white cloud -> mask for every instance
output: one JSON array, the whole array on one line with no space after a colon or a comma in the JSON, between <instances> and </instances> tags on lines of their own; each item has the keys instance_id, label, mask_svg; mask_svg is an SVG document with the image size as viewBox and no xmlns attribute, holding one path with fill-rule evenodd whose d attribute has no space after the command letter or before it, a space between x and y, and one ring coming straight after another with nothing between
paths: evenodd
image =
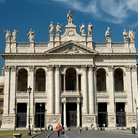
<instances>
[{"instance_id":1,"label":"white cloud","mask_svg":"<svg viewBox=\"0 0 138 138\"><path fill-rule=\"evenodd\" d=\"M122 24L122 23L127 21L128 20L132 17L134 13L138 13L138 0L87 0L83 1L79 0L51 0L55 2L60 2L69 6L69 8L83 12L91 14L94 17L100 20L104 20L105 21L114 23L118 24ZM138 23L134 23L132 24L136 24Z\"/></svg>"}]
</instances>

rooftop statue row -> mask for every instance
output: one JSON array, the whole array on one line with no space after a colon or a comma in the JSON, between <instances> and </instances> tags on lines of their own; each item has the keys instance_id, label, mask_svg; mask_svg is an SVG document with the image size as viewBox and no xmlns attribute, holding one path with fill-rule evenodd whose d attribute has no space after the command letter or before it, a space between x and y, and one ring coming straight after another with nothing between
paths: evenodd
<instances>
[{"instance_id":1,"label":"rooftop statue row","mask_svg":"<svg viewBox=\"0 0 138 138\"><path fill-rule=\"evenodd\" d=\"M124 30L123 33L124 42L129 42L127 41L132 42L134 42L136 33L132 30L129 30L129 32L126 32L126 30ZM107 42L111 42L111 31L109 27L108 27L105 33L106 40Z\"/></svg>"},{"instance_id":2,"label":"rooftop statue row","mask_svg":"<svg viewBox=\"0 0 138 138\"><path fill-rule=\"evenodd\" d=\"M10 41L15 42L16 42L17 39L17 35L18 31L14 29L13 33L11 35L11 32L7 29L5 32L5 36L6 42L12 42ZM35 34L33 30L31 28L27 35L29 40L29 42L34 42L34 38Z\"/></svg>"},{"instance_id":3,"label":"rooftop statue row","mask_svg":"<svg viewBox=\"0 0 138 138\"><path fill-rule=\"evenodd\" d=\"M9 30L6 30L5 32L5 36L6 42L16 42L17 36L18 31L14 30L12 34L12 36ZM135 36L135 32L132 30L131 30L128 32L127 33L125 29L123 33L124 41L125 42L134 42ZM68 26L68 30L74 28L74 25L76 30L76 26L73 23L73 12L71 11L70 10L67 14L68 25L66 26ZM29 42L34 42L35 33L34 32L31 28L27 35L29 40ZM105 33L106 41L110 43L111 41L111 31L109 27L108 27ZM58 23L57 22L56 29L56 36L60 36L60 34L62 31L62 25ZM51 22L49 26L49 32L50 36L53 36L54 32L54 27L55 29L53 22ZM91 23L89 23L87 28L88 32L88 36L92 36L93 31L93 27ZM82 22L82 25L80 27L81 36L86 36L85 30L85 26Z\"/></svg>"},{"instance_id":4,"label":"rooftop statue row","mask_svg":"<svg viewBox=\"0 0 138 138\"><path fill-rule=\"evenodd\" d=\"M129 42L127 41L134 42L136 33L132 30L128 30L130 31L128 33L125 29L123 32L124 43L125 42ZM7 42L13 41L11 42L16 42L17 36L18 31L14 29L14 30L11 36L11 32L8 30L5 31L5 38ZM34 32L31 28L27 35L29 40L29 42L34 42L35 33ZM108 27L105 33L106 40L107 42L111 42L111 31L109 27ZM58 23L56 27L56 35L59 36L61 32L62 28L62 27L63 26ZM49 27L49 31L50 35L53 35L54 30L54 26L52 21ZM85 26L83 23L81 27L80 25L80 31L83 37L84 36L86 35L84 29L85 31ZM92 36L92 28L93 28L91 24L89 22L88 27L88 36Z\"/></svg>"},{"instance_id":5,"label":"rooftop statue row","mask_svg":"<svg viewBox=\"0 0 138 138\"><path fill-rule=\"evenodd\" d=\"M62 30L62 25L58 23L57 22L56 29L56 36L59 36ZM49 32L50 36L53 36L54 32L54 25L52 21L49 26ZM88 26L88 36L92 36L93 27L91 23L89 23ZM86 36L85 31L85 26L83 23L80 27L80 31L82 36Z\"/></svg>"}]
</instances>

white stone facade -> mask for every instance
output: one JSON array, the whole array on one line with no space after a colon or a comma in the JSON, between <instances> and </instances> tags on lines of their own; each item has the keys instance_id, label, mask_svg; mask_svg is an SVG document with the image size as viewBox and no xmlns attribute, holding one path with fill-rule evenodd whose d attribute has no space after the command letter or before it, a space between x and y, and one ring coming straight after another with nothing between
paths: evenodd
<instances>
[{"instance_id":1,"label":"white stone facade","mask_svg":"<svg viewBox=\"0 0 138 138\"><path fill-rule=\"evenodd\" d=\"M50 123L55 127L57 123L61 123L65 127L76 127L80 125L90 127L93 123L95 127L100 124L101 125L105 124L106 127L115 127L117 123L119 126L128 127L136 126L136 107L138 107L137 96L138 98L137 87L137 68L136 61L137 55L135 47L134 38L125 35L124 42L116 43L111 41L111 33L106 32L106 38L107 42L97 43L92 40L92 30L88 30L88 36L85 32L84 24L80 27L81 35L77 33L77 27L74 25L72 16L68 16L68 23L65 27L65 31L60 36L61 30L60 25L56 27L56 35L54 35L54 24L51 22L49 33L50 38L49 42L34 42L34 33L31 29L28 34L29 42L16 42L16 37L14 36L6 38L6 44L5 53L1 55L5 60L4 97L4 110L2 124L2 128L14 129L22 127L27 128L28 126L29 100L29 96L27 90L29 86L32 88L30 96L30 118L31 127L41 128L47 128ZM108 27L108 31L110 31Z\"/></svg>"}]
</instances>

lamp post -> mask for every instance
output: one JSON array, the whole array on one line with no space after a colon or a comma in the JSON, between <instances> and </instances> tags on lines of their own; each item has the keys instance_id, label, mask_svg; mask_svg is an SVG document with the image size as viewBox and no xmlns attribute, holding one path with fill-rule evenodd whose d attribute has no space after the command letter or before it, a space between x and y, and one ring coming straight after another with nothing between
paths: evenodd
<instances>
[{"instance_id":1,"label":"lamp post","mask_svg":"<svg viewBox=\"0 0 138 138\"><path fill-rule=\"evenodd\" d=\"M137 112L138 107L136 107L136 129L138 129L138 123Z\"/></svg>"},{"instance_id":2,"label":"lamp post","mask_svg":"<svg viewBox=\"0 0 138 138\"><path fill-rule=\"evenodd\" d=\"M30 94L32 89L29 85L29 88L27 88L29 95L29 112L28 125L28 136L31 136L30 123Z\"/></svg>"},{"instance_id":3,"label":"lamp post","mask_svg":"<svg viewBox=\"0 0 138 138\"><path fill-rule=\"evenodd\" d=\"M15 117L14 124L14 130L16 130L16 109L14 107L13 111L14 110Z\"/></svg>"},{"instance_id":4,"label":"lamp post","mask_svg":"<svg viewBox=\"0 0 138 138\"><path fill-rule=\"evenodd\" d=\"M42 104L40 102L40 131L42 131L41 124L41 110Z\"/></svg>"},{"instance_id":5,"label":"lamp post","mask_svg":"<svg viewBox=\"0 0 138 138\"><path fill-rule=\"evenodd\" d=\"M45 109L45 130L47 130L46 123L46 115L47 109Z\"/></svg>"}]
</instances>

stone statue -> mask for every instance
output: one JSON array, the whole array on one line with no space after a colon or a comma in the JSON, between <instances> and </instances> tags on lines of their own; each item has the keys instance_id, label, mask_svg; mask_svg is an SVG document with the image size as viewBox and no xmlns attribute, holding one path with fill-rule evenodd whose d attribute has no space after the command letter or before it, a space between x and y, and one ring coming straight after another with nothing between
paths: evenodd
<instances>
[{"instance_id":1,"label":"stone statue","mask_svg":"<svg viewBox=\"0 0 138 138\"><path fill-rule=\"evenodd\" d=\"M10 41L11 39L11 34L9 30L7 29L5 32L5 37L6 41Z\"/></svg>"},{"instance_id":2,"label":"stone statue","mask_svg":"<svg viewBox=\"0 0 138 138\"><path fill-rule=\"evenodd\" d=\"M134 42L136 33L132 30L129 30L129 34L130 42Z\"/></svg>"},{"instance_id":3,"label":"stone statue","mask_svg":"<svg viewBox=\"0 0 138 138\"><path fill-rule=\"evenodd\" d=\"M123 32L124 42L128 41L128 31L127 33L125 29Z\"/></svg>"},{"instance_id":4,"label":"stone statue","mask_svg":"<svg viewBox=\"0 0 138 138\"><path fill-rule=\"evenodd\" d=\"M105 33L106 40L107 42L111 42L111 32L109 27L108 27Z\"/></svg>"},{"instance_id":5,"label":"stone statue","mask_svg":"<svg viewBox=\"0 0 138 138\"><path fill-rule=\"evenodd\" d=\"M52 35L53 35L54 30L54 26L52 21L49 26L49 34Z\"/></svg>"},{"instance_id":6,"label":"stone statue","mask_svg":"<svg viewBox=\"0 0 138 138\"><path fill-rule=\"evenodd\" d=\"M92 36L93 27L91 23L89 23L88 26L88 36Z\"/></svg>"},{"instance_id":7,"label":"stone statue","mask_svg":"<svg viewBox=\"0 0 138 138\"><path fill-rule=\"evenodd\" d=\"M67 14L68 23L73 23L73 15L72 11L69 11Z\"/></svg>"},{"instance_id":8,"label":"stone statue","mask_svg":"<svg viewBox=\"0 0 138 138\"><path fill-rule=\"evenodd\" d=\"M82 36L85 35L85 26L82 22L82 25L80 27L80 31Z\"/></svg>"},{"instance_id":9,"label":"stone statue","mask_svg":"<svg viewBox=\"0 0 138 138\"><path fill-rule=\"evenodd\" d=\"M34 42L34 37L35 35L34 30L33 32L31 28L29 32L27 35L30 42Z\"/></svg>"},{"instance_id":10,"label":"stone statue","mask_svg":"<svg viewBox=\"0 0 138 138\"><path fill-rule=\"evenodd\" d=\"M17 37L17 33L19 32L14 29L13 33L12 34L12 40L13 42L16 41Z\"/></svg>"},{"instance_id":11,"label":"stone statue","mask_svg":"<svg viewBox=\"0 0 138 138\"><path fill-rule=\"evenodd\" d=\"M61 32L62 28L62 24L61 26L58 22L56 28L56 35L59 36Z\"/></svg>"}]
</instances>

